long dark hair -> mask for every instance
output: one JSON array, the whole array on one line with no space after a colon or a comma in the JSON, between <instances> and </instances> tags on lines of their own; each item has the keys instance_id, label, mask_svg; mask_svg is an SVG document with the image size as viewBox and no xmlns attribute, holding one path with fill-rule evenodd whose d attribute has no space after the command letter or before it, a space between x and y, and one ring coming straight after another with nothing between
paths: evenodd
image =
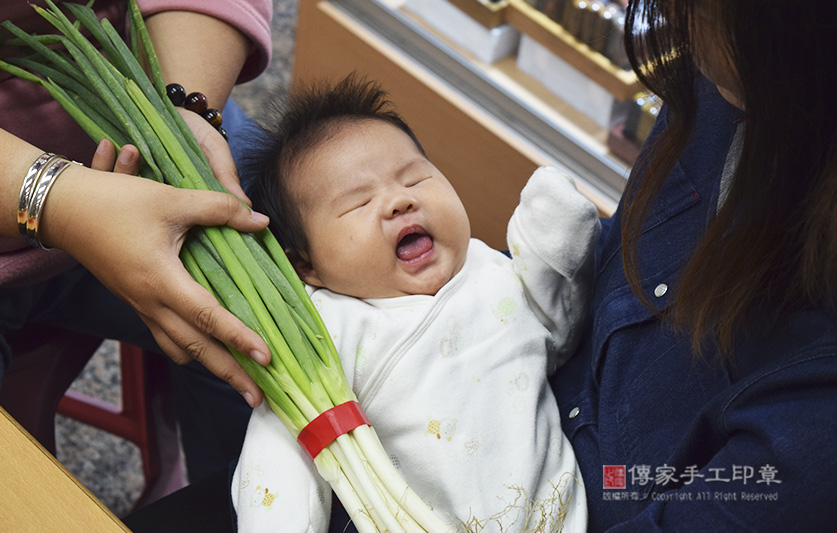
<instances>
[{"instance_id":1,"label":"long dark hair","mask_svg":"<svg viewBox=\"0 0 837 533\"><path fill-rule=\"evenodd\" d=\"M834 314L837 303L837 150L837 63L833 56L837 34L837 11L828 0L737 0L733 1L707 0L700 6L708 11L711 28L738 73L741 97L745 112L743 147L727 198L684 269L681 285L668 317L691 333L695 353L701 353L702 342L712 337L727 358L736 334L754 309L768 311L774 324L795 311L819 306ZM626 276L636 296L651 306L639 283L637 244L643 221L663 182L688 140L696 116L693 25L697 0L632 0L627 9L626 47L641 81L669 106L670 121L643 161L639 161L625 193L622 239Z\"/></svg>"}]
</instances>

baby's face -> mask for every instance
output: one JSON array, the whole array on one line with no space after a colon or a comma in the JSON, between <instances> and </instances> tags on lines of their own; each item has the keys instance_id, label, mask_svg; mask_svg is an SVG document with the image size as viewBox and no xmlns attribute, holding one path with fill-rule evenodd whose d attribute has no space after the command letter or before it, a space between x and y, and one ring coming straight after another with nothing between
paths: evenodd
<instances>
[{"instance_id":1,"label":"baby's face","mask_svg":"<svg viewBox=\"0 0 837 533\"><path fill-rule=\"evenodd\" d=\"M409 136L394 125L378 119L370 119L341 126L336 134L308 152L305 160L294 173L291 188L302 213L302 225L309 242L309 261L313 270L301 276L304 281L346 295L363 298L385 298L416 294L433 295L460 270L465 260L470 236L469 221L460 199L444 175L422 155Z\"/></svg>"}]
</instances>

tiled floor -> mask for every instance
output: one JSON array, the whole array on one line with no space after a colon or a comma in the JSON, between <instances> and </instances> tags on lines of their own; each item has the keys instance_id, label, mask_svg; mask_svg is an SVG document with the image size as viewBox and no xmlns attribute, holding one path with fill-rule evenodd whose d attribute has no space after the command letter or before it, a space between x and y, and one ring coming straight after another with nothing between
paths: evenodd
<instances>
[{"instance_id":1,"label":"tiled floor","mask_svg":"<svg viewBox=\"0 0 837 533\"><path fill-rule=\"evenodd\" d=\"M139 450L133 443L98 430L59 415L56 420L56 457L96 496L101 500L118 516L126 514L142 492L144 484ZM108 340L87 365L82 374L74 383L72 388L117 405L119 398L120 375L114 342Z\"/></svg>"},{"instance_id":2,"label":"tiled floor","mask_svg":"<svg viewBox=\"0 0 837 533\"><path fill-rule=\"evenodd\" d=\"M140 454L136 446L129 442L59 416L56 425L57 457L92 493L100 499L119 517L129 512L143 489ZM253 113L264 90L279 84L288 86L293 56L297 0L274 0L273 30L273 54L271 66L257 79L237 87L232 95L245 111ZM107 342L97 353L72 387L107 401L117 402L119 398L119 370L113 342Z\"/></svg>"}]
</instances>

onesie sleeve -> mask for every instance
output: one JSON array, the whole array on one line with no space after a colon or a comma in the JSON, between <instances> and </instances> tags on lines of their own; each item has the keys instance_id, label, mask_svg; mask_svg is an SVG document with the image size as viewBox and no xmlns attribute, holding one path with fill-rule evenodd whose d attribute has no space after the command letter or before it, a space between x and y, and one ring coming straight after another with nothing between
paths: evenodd
<instances>
[{"instance_id":1,"label":"onesie sleeve","mask_svg":"<svg viewBox=\"0 0 837 533\"><path fill-rule=\"evenodd\" d=\"M271 0L138 0L138 4L144 17L165 11L190 11L209 15L225 22L241 31L251 42L251 47L246 61L236 83L242 83L253 79L266 69L269 64L272 52L271 31L271 22L273 9Z\"/></svg>"},{"instance_id":2,"label":"onesie sleeve","mask_svg":"<svg viewBox=\"0 0 837 533\"><path fill-rule=\"evenodd\" d=\"M594 252L600 229L598 212L594 204L577 190L571 178L554 167L542 167L535 171L522 191L520 203L515 210L508 226L507 242L512 256L515 272L522 280L529 303L544 325L551 333L558 347L557 359L550 362L550 372L569 358L577 343L583 321L586 315L592 286Z\"/></svg>"},{"instance_id":3,"label":"onesie sleeve","mask_svg":"<svg viewBox=\"0 0 837 533\"><path fill-rule=\"evenodd\" d=\"M319 475L313 463L278 417L264 401L251 415L240 457L234 473L231 488L232 503L236 513L238 531L252 533L276 531L280 529L291 533L324 533L328 531L332 493L330 487Z\"/></svg>"}]
</instances>

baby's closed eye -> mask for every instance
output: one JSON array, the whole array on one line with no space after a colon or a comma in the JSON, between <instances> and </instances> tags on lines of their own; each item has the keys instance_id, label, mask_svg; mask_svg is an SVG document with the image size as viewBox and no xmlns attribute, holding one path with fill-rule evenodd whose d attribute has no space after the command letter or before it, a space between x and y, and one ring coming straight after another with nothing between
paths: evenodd
<instances>
[{"instance_id":1,"label":"baby's closed eye","mask_svg":"<svg viewBox=\"0 0 837 533\"><path fill-rule=\"evenodd\" d=\"M424 176L419 178L413 179L407 182L406 187L412 187L424 182L432 178L432 176Z\"/></svg>"},{"instance_id":2,"label":"baby's closed eye","mask_svg":"<svg viewBox=\"0 0 837 533\"><path fill-rule=\"evenodd\" d=\"M349 208L339 214L338 219L348 214L361 209L371 203L371 199L363 199L365 200L360 200L351 204Z\"/></svg>"}]
</instances>

